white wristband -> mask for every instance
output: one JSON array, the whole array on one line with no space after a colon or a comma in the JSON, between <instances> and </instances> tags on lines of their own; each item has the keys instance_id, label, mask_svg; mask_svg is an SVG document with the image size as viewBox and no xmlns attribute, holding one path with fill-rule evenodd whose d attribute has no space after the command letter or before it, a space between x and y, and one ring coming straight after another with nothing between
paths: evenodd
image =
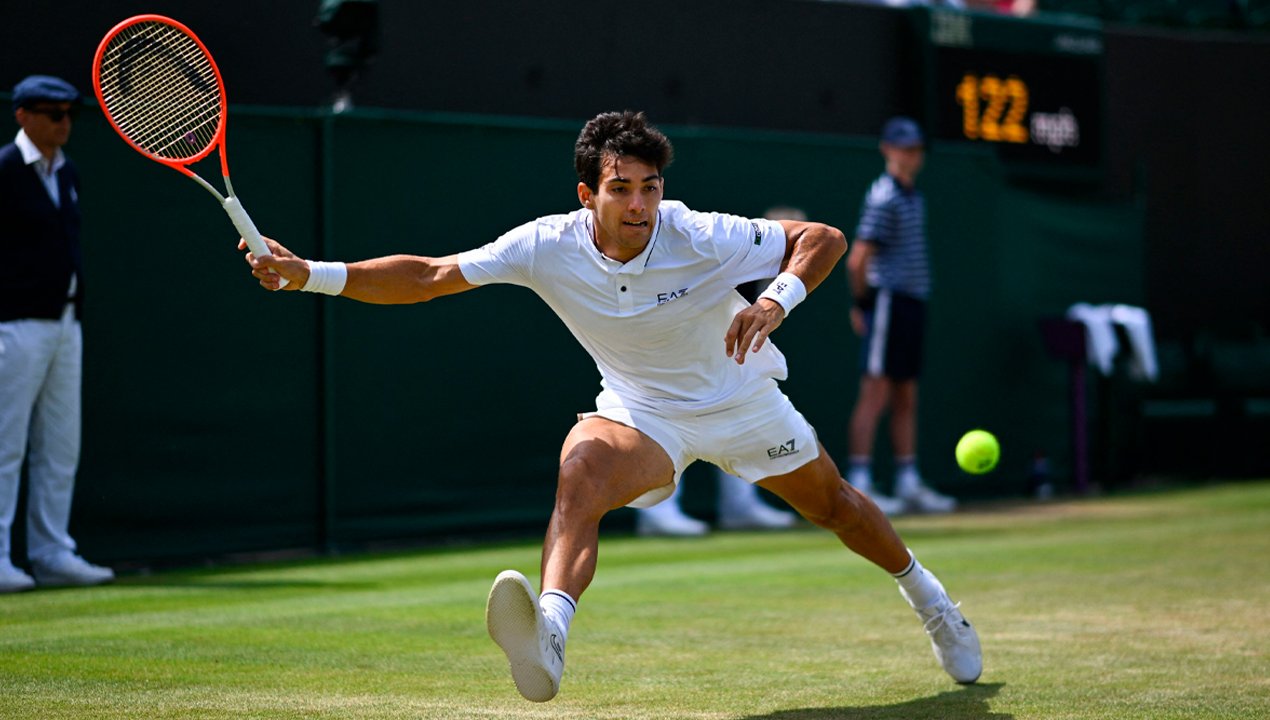
<instances>
[{"instance_id":1,"label":"white wristband","mask_svg":"<svg viewBox=\"0 0 1270 720\"><path fill-rule=\"evenodd\" d=\"M310 275L306 283L300 290L307 292L312 292L336 296L341 294L345 286L347 278L347 265L342 262L325 262L308 260Z\"/></svg>"},{"instance_id":2,"label":"white wristband","mask_svg":"<svg viewBox=\"0 0 1270 720\"><path fill-rule=\"evenodd\" d=\"M786 316L800 303L807 297L807 291L805 285L798 276L787 272L781 272L773 281L759 296L760 299L765 298L775 301L783 308Z\"/></svg>"}]
</instances>

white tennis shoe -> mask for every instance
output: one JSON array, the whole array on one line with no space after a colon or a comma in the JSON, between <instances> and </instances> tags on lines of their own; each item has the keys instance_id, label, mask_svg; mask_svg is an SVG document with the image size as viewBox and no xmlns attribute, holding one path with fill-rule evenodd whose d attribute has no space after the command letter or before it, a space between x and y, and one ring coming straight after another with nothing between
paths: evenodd
<instances>
[{"instance_id":1,"label":"white tennis shoe","mask_svg":"<svg viewBox=\"0 0 1270 720\"><path fill-rule=\"evenodd\" d=\"M896 499L908 509L919 513L940 514L953 512L957 506L957 500L950 496L941 494L924 484L920 483L898 494Z\"/></svg>"},{"instance_id":2,"label":"white tennis shoe","mask_svg":"<svg viewBox=\"0 0 1270 720\"><path fill-rule=\"evenodd\" d=\"M66 551L44 560L32 560L32 569L35 581L41 586L50 587L98 585L115 581L115 574L112 569L92 564L72 552Z\"/></svg>"},{"instance_id":3,"label":"white tennis shoe","mask_svg":"<svg viewBox=\"0 0 1270 720\"><path fill-rule=\"evenodd\" d=\"M0 593L8 593L26 591L34 588L36 584L34 579L22 571L16 568L7 560L0 560Z\"/></svg>"},{"instance_id":4,"label":"white tennis shoe","mask_svg":"<svg viewBox=\"0 0 1270 720\"><path fill-rule=\"evenodd\" d=\"M888 517L895 517L903 514L907 508L907 504L902 500L875 492L864 492L874 504Z\"/></svg>"},{"instance_id":5,"label":"white tennis shoe","mask_svg":"<svg viewBox=\"0 0 1270 720\"><path fill-rule=\"evenodd\" d=\"M902 515L906 508L906 503L899 499L884 495L876 491L872 483L871 474L867 471L853 468L848 474L847 480L854 488L868 497L886 516L891 517Z\"/></svg>"},{"instance_id":6,"label":"white tennis shoe","mask_svg":"<svg viewBox=\"0 0 1270 720\"><path fill-rule=\"evenodd\" d=\"M685 514L673 505L673 500L665 500L663 504L672 506L666 509L661 506L637 510L636 521L636 534L642 537L700 537L709 534L709 526L704 522Z\"/></svg>"},{"instance_id":7,"label":"white tennis shoe","mask_svg":"<svg viewBox=\"0 0 1270 720\"><path fill-rule=\"evenodd\" d=\"M550 701L558 692L564 667L564 636L554 622L543 614L537 598L525 576L515 570L505 570L498 575L489 594L486 611L487 628L490 635L507 656L515 685L523 697L534 702Z\"/></svg>"},{"instance_id":8,"label":"white tennis shoe","mask_svg":"<svg viewBox=\"0 0 1270 720\"><path fill-rule=\"evenodd\" d=\"M718 527L727 530L771 530L792 528L798 522L795 514L774 508L757 500L739 511L719 512Z\"/></svg>"},{"instance_id":9,"label":"white tennis shoe","mask_svg":"<svg viewBox=\"0 0 1270 720\"><path fill-rule=\"evenodd\" d=\"M916 611L931 641L933 652L943 668L956 682L964 684L974 683L982 673L982 652L977 632L959 610L959 603L953 604L945 592L933 605Z\"/></svg>"}]
</instances>

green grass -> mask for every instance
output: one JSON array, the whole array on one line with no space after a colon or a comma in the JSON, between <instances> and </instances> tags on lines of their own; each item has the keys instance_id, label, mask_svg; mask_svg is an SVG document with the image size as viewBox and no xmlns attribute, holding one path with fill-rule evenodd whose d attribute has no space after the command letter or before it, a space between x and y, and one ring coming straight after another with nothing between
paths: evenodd
<instances>
[{"instance_id":1,"label":"green grass","mask_svg":"<svg viewBox=\"0 0 1270 720\"><path fill-rule=\"evenodd\" d=\"M770 534L722 533L700 540L603 539L598 578L584 598L571 632L568 667L560 697L545 706L526 702L516 694L501 654L484 633L483 600L495 573L510 566L536 576L538 543L126 576L113 586L0 596L0 718L684 718L793 720L959 718L1270 718L1270 571L1270 481L1073 502L991 508L939 518L905 518L896 523L906 540L941 578L980 631L985 652L985 674L977 686L956 686L938 669L919 625L886 575L840 548L829 535L812 529Z\"/></svg>"}]
</instances>

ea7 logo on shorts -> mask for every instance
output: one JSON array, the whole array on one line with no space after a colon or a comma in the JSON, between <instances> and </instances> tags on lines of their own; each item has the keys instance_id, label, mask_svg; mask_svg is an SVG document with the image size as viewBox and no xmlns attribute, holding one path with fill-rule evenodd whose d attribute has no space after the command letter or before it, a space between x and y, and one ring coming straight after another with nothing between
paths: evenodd
<instances>
[{"instance_id":1,"label":"ea7 logo on shorts","mask_svg":"<svg viewBox=\"0 0 1270 720\"><path fill-rule=\"evenodd\" d=\"M658 293L657 300L658 305L664 304L680 298L684 296L688 290L688 288L684 288L677 291Z\"/></svg>"},{"instance_id":2,"label":"ea7 logo on shorts","mask_svg":"<svg viewBox=\"0 0 1270 720\"><path fill-rule=\"evenodd\" d=\"M766 451L770 459L775 459L796 454L801 451L796 446L796 441L792 437L790 440L776 447L770 448Z\"/></svg>"}]
</instances>

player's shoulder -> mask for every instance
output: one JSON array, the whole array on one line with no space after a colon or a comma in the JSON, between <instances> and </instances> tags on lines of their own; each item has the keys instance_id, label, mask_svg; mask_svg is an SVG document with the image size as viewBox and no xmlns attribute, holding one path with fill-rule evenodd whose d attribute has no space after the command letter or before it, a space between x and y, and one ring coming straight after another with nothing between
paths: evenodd
<instances>
[{"instance_id":1,"label":"player's shoulder","mask_svg":"<svg viewBox=\"0 0 1270 720\"><path fill-rule=\"evenodd\" d=\"M572 212L545 215L523 223L509 231L506 235L519 237L536 243L549 244L558 241L580 222L584 222L584 211L580 209Z\"/></svg>"},{"instance_id":2,"label":"player's shoulder","mask_svg":"<svg viewBox=\"0 0 1270 720\"><path fill-rule=\"evenodd\" d=\"M660 221L665 228L678 231L692 237L711 236L734 225L747 225L752 223L749 219L727 213L695 211L687 207L682 201L672 200L663 200L659 206Z\"/></svg>"},{"instance_id":3,"label":"player's shoulder","mask_svg":"<svg viewBox=\"0 0 1270 720\"><path fill-rule=\"evenodd\" d=\"M703 213L691 210L682 201L666 199L661 201L658 207L659 218L665 227L687 231L707 227L709 223L709 213Z\"/></svg>"}]
</instances>

